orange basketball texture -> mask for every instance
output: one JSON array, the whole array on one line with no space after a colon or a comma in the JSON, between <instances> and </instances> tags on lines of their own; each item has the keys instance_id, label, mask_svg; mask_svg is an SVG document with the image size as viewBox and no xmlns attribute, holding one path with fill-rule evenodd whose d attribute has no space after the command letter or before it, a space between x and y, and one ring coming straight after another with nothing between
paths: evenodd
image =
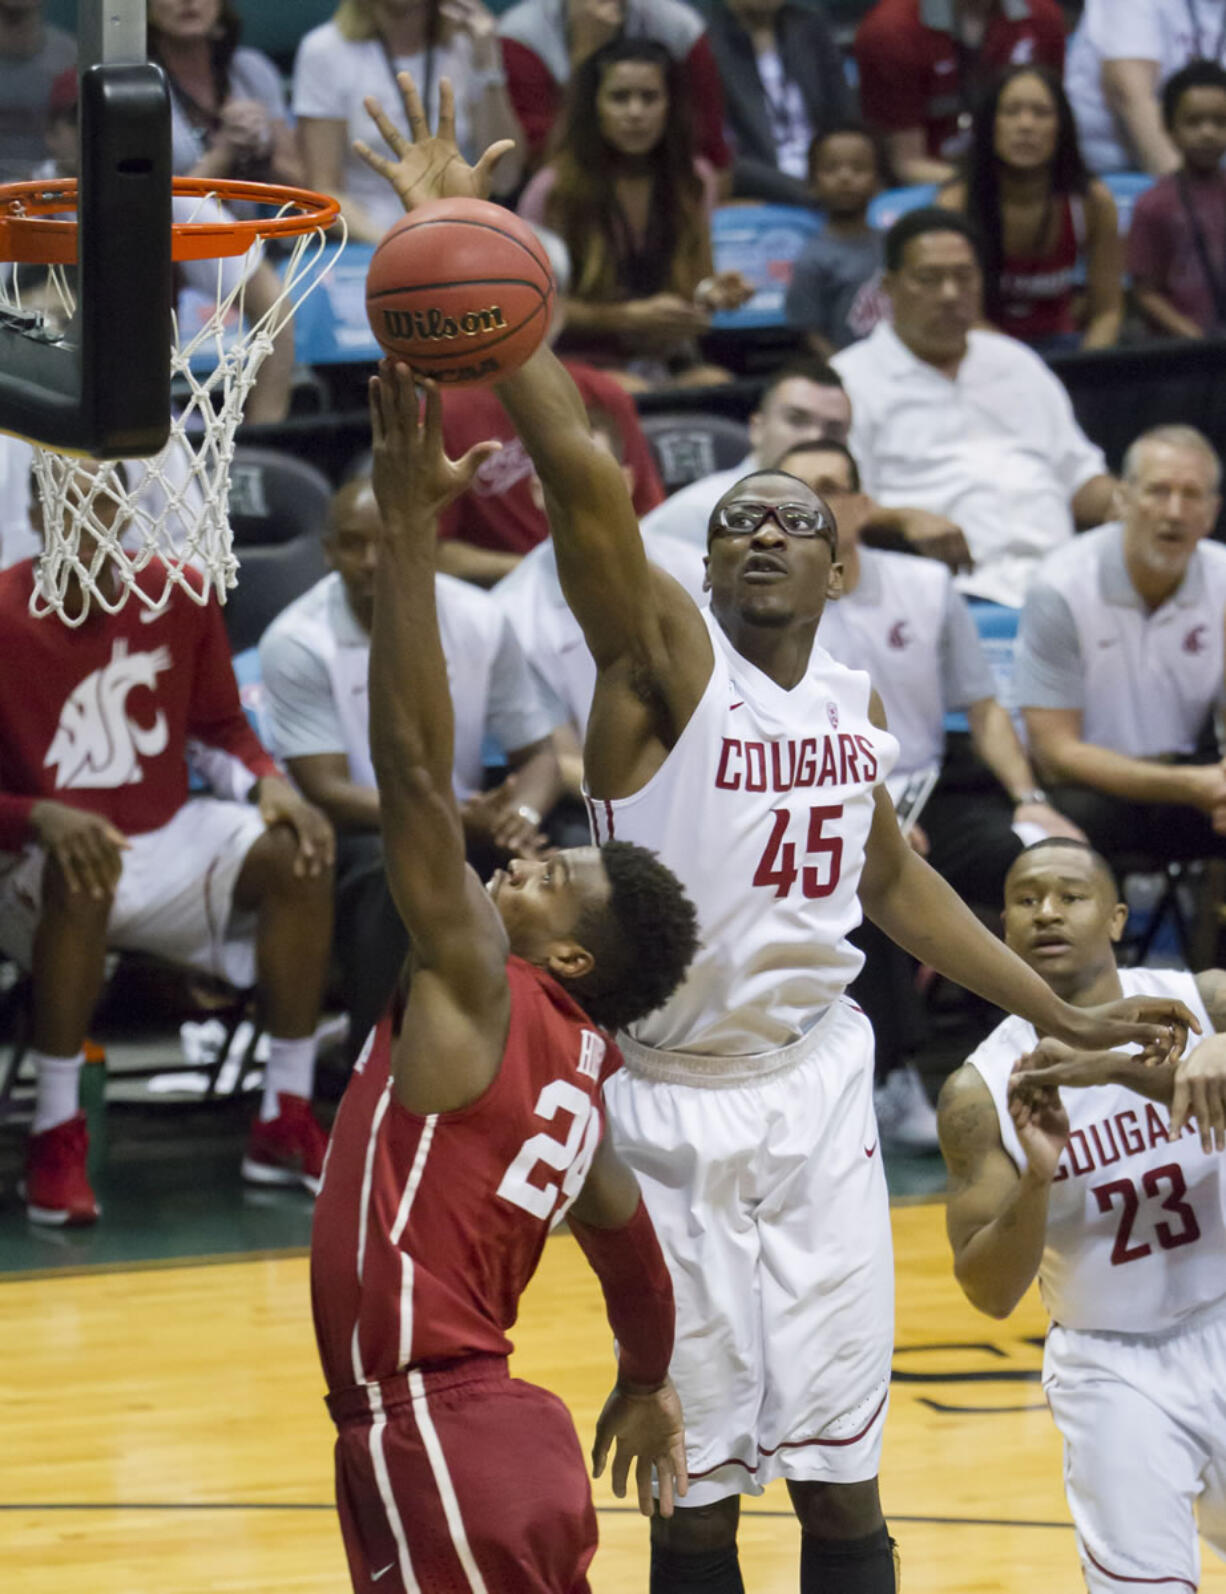
<instances>
[{"instance_id":1,"label":"orange basketball texture","mask_svg":"<svg viewBox=\"0 0 1226 1594\"><path fill-rule=\"evenodd\" d=\"M423 204L394 225L376 247L366 278L366 307L373 333L386 353L410 363L415 371L450 387L488 385L520 367L543 341L551 316L557 289L543 245L526 223L500 206L474 199L444 199Z\"/></svg>"}]
</instances>

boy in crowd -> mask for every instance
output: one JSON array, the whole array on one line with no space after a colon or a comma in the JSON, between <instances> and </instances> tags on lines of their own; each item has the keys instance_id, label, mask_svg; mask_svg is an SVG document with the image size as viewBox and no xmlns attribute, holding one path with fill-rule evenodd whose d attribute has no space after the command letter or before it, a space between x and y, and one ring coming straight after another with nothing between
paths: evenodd
<instances>
[{"instance_id":1,"label":"boy in crowd","mask_svg":"<svg viewBox=\"0 0 1226 1594\"><path fill-rule=\"evenodd\" d=\"M1195 339L1226 328L1226 177L1220 167L1226 148L1226 70L1215 61L1197 60L1182 69L1166 82L1162 98L1164 124L1183 161L1180 169L1159 179L1135 204L1129 240L1128 266L1138 307L1157 332Z\"/></svg>"},{"instance_id":2,"label":"boy in crowd","mask_svg":"<svg viewBox=\"0 0 1226 1594\"><path fill-rule=\"evenodd\" d=\"M809 193L827 218L824 230L806 244L796 261L785 307L788 324L804 331L809 351L822 360L869 333L888 311L888 303L882 291L883 235L867 218L868 205L884 184L883 154L869 130L848 122L816 136L809 151Z\"/></svg>"}]
</instances>

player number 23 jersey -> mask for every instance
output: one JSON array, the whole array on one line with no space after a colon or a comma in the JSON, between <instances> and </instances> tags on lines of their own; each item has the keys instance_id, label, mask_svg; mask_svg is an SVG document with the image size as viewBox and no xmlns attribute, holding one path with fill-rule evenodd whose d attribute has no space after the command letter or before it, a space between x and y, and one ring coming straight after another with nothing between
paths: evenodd
<instances>
[{"instance_id":1,"label":"player number 23 jersey","mask_svg":"<svg viewBox=\"0 0 1226 1594\"><path fill-rule=\"evenodd\" d=\"M1060 1091L1071 1129L1050 1194L1045 1247L1039 1273L1040 1292L1053 1321L1067 1328L1142 1334L1163 1333L1197 1310L1226 1298L1226 1227L1223 1222L1223 1157L1215 1151L1204 1154L1192 1124L1176 1144L1168 1141L1169 1112L1118 1084ZM1007 1110L1007 1083L1014 1061L1034 1046L1037 1034L1026 1021L1012 1015L993 1032L969 1058L993 1094L1005 1149L1020 1169L1027 1160ZM1206 1034L1213 1031L1192 975L1170 971L1139 969L1119 971L1124 995L1170 996L1182 1000L1198 1016Z\"/></svg>"}]
</instances>

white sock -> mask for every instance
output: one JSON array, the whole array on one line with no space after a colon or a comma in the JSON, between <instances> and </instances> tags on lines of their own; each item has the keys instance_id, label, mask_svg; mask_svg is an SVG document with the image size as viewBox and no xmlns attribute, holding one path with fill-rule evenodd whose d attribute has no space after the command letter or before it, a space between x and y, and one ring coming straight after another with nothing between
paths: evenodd
<instances>
[{"instance_id":1,"label":"white sock","mask_svg":"<svg viewBox=\"0 0 1226 1594\"><path fill-rule=\"evenodd\" d=\"M293 1094L310 1101L313 1091L316 1045L315 1035L295 1039L269 1038L269 1053L265 1073L264 1092L260 1115L261 1121L269 1121L278 1115L277 1098L279 1094Z\"/></svg>"},{"instance_id":2,"label":"white sock","mask_svg":"<svg viewBox=\"0 0 1226 1594\"><path fill-rule=\"evenodd\" d=\"M79 1110L79 1086L81 1070L84 1064L84 1050L69 1058L47 1056L33 1049L28 1054L36 1072L35 1112L31 1132L37 1136L71 1119Z\"/></svg>"}]
</instances>

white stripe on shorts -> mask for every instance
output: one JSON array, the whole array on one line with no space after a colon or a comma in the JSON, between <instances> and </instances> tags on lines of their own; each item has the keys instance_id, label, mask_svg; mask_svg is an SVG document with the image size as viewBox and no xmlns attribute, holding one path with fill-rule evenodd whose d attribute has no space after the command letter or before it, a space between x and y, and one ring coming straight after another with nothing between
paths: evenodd
<instances>
[{"instance_id":1,"label":"white stripe on shorts","mask_svg":"<svg viewBox=\"0 0 1226 1594\"><path fill-rule=\"evenodd\" d=\"M380 1496L397 1549L399 1569L406 1594L422 1594L413 1571L404 1525L396 1503L384 1452L384 1436L387 1420L379 1385L372 1384L367 1387L373 1418L369 1433L369 1441L372 1464Z\"/></svg>"},{"instance_id":2,"label":"white stripe on shorts","mask_svg":"<svg viewBox=\"0 0 1226 1594\"><path fill-rule=\"evenodd\" d=\"M439 1492L454 1547L468 1579L473 1594L489 1594L469 1544L458 1501L439 1439L429 1412L424 1383L420 1370L410 1370L408 1380L415 1414Z\"/></svg>"}]
</instances>

